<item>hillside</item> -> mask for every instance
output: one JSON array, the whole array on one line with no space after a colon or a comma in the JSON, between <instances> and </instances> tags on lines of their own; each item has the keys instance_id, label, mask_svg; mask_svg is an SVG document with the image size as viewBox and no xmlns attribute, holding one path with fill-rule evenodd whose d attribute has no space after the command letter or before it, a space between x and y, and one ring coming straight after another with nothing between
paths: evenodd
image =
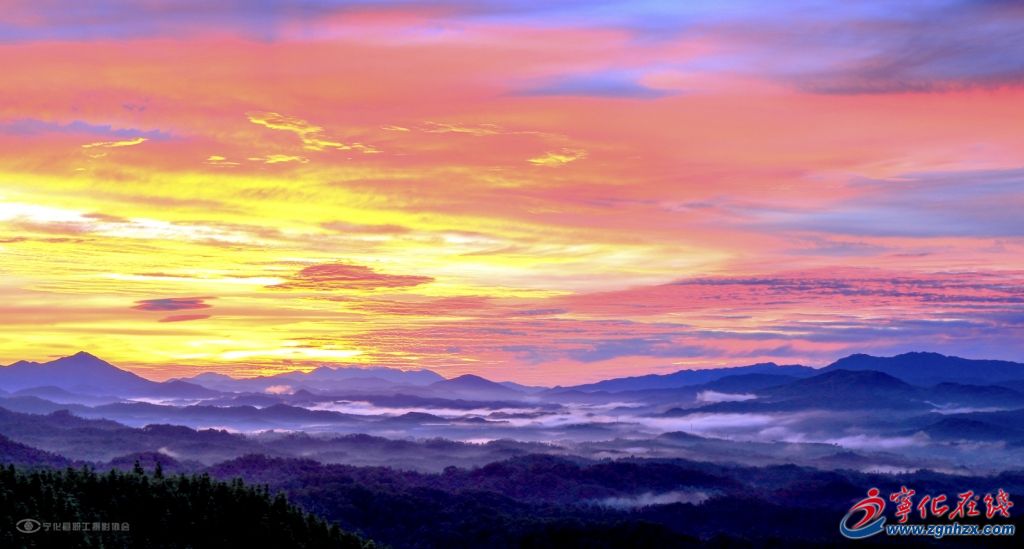
<instances>
[{"instance_id":1,"label":"hillside","mask_svg":"<svg viewBox=\"0 0 1024 549\"><path fill-rule=\"evenodd\" d=\"M773 363L762 363L746 366L690 370L682 370L668 374L655 374L609 379L593 383L568 387L561 389L590 392L597 391L619 392L626 391L678 388L712 382L726 377L750 374L762 374L797 377L805 377L815 374L815 369L799 365L780 365Z\"/></svg>"},{"instance_id":2,"label":"hillside","mask_svg":"<svg viewBox=\"0 0 1024 549\"><path fill-rule=\"evenodd\" d=\"M47 395L59 394L66 397L72 394L127 396L143 396L188 398L214 396L216 392L194 384L181 381L155 382L128 371L119 368L87 352L81 352L43 363L33 362L23 360L0 368L0 386L9 391L39 388Z\"/></svg>"},{"instance_id":3,"label":"hillside","mask_svg":"<svg viewBox=\"0 0 1024 549\"><path fill-rule=\"evenodd\" d=\"M38 521L42 530L26 535L8 527L0 529L0 547L22 546L28 535L37 546L56 547L243 547L345 548L356 549L368 548L374 545L304 512L288 502L283 495L272 496L267 490L245 486L240 480L229 482L213 481L208 475L165 477L159 471L148 477L139 467L132 473L111 472L101 475L89 470L75 470L22 472L10 467L0 469L0 524L13 525L26 518ZM43 523L96 523L118 523L118 531L78 532L48 531Z\"/></svg>"}]
</instances>

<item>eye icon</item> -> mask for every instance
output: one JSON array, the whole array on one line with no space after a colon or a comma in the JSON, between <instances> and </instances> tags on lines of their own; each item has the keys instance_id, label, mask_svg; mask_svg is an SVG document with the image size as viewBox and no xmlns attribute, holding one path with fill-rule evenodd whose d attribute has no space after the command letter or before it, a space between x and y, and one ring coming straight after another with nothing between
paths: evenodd
<instances>
[{"instance_id":1,"label":"eye icon","mask_svg":"<svg viewBox=\"0 0 1024 549\"><path fill-rule=\"evenodd\" d=\"M40 522L34 519L27 518L19 520L16 524L16 528L19 532L28 534L38 532L41 528Z\"/></svg>"}]
</instances>

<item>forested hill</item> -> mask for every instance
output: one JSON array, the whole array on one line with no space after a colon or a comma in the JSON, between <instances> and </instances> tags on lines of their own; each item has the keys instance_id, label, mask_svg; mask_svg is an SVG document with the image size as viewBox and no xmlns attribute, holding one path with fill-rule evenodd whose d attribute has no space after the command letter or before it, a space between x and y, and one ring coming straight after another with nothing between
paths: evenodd
<instances>
[{"instance_id":1,"label":"forested hill","mask_svg":"<svg viewBox=\"0 0 1024 549\"><path fill-rule=\"evenodd\" d=\"M371 549L375 545L325 522L288 503L283 495L272 496L267 489L248 486L237 480L230 482L215 481L206 475L164 477L160 471L148 476L139 467L129 473L115 471L99 474L87 469L21 471L9 466L0 468L0 547L99 547L194 548L266 547Z\"/></svg>"}]
</instances>

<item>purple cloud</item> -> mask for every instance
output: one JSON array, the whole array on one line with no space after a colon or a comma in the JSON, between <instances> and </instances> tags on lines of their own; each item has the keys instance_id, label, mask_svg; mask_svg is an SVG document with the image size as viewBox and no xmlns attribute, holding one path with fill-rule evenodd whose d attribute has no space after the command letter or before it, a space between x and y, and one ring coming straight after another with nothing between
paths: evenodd
<instances>
[{"instance_id":1,"label":"purple cloud","mask_svg":"<svg viewBox=\"0 0 1024 549\"><path fill-rule=\"evenodd\" d=\"M156 311L160 312L185 310L202 309L211 308L210 304L205 303L205 300L214 299L211 297L186 297L184 298L162 298L136 301L132 309L146 311Z\"/></svg>"}]
</instances>

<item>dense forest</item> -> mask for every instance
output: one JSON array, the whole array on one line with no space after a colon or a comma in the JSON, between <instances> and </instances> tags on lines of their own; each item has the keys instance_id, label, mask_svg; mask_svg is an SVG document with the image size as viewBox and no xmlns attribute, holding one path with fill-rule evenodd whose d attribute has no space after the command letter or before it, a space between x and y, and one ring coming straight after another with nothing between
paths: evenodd
<instances>
[{"instance_id":1,"label":"dense forest","mask_svg":"<svg viewBox=\"0 0 1024 549\"><path fill-rule=\"evenodd\" d=\"M208 474L165 476L160 468L148 475L137 463L130 473L114 470L100 474L88 468L20 470L11 465L0 469L0 547L141 547L150 548L209 547L213 548L236 547L339 548L370 549L374 544L339 529L289 503L283 494L272 495L266 486L248 486L238 479L227 482L213 480Z\"/></svg>"},{"instance_id":2,"label":"dense forest","mask_svg":"<svg viewBox=\"0 0 1024 549\"><path fill-rule=\"evenodd\" d=\"M842 471L825 471L795 466L749 467L674 459L593 460L536 455L514 458L475 468L449 468L440 474L405 471L387 467L357 467L304 460L248 456L206 469L216 478L240 477L285 491L294 502L324 518L382 543L404 548L516 548L520 547L653 548L700 546L743 547L819 547L845 543L837 530L841 516L874 485L887 493L898 490L901 484L948 495L969 488L982 493L1002 488L1013 494L1024 492L1024 474L1018 472L989 477L962 476L925 471L895 475ZM978 538L878 538L854 542L857 547L894 543L902 546L975 544ZM1012 539L985 538L986 545L1014 546ZM1008 521L1023 526L1016 514Z\"/></svg>"},{"instance_id":3,"label":"dense forest","mask_svg":"<svg viewBox=\"0 0 1024 549\"><path fill-rule=\"evenodd\" d=\"M471 468L450 467L439 473L322 463L312 460L251 455L171 476L163 471L184 466L157 452L113 461L113 472L98 474L91 468L62 468L50 464L54 457L11 442L7 454L23 459L20 470L8 466L0 471L0 546L121 547L373 547L365 539L396 548L649 548L703 546L738 547L811 547L848 543L838 535L839 519L873 486L889 494L904 485L932 493L954 494L967 488L982 494L1002 488L1013 495L1024 492L1024 472L1005 472L995 476L969 476L928 471L894 474L869 473L846 470L827 471L790 465L755 467L674 459L593 460L532 454ZM22 535L11 528L25 517L45 522L129 522L130 532L40 532ZM973 545L979 538L890 538L879 536L856 545ZM984 539L986 545L1013 546L1013 537ZM1024 526L1016 513L1011 518L991 520Z\"/></svg>"}]
</instances>

